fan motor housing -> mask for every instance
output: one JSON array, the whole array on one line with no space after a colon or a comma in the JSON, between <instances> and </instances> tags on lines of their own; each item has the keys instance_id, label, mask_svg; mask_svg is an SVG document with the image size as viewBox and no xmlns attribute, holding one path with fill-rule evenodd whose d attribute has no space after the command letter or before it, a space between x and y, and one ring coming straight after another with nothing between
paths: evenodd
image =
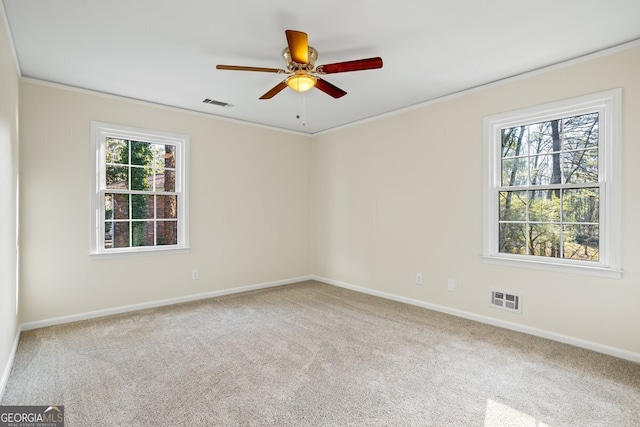
<instances>
[{"instance_id":1,"label":"fan motor housing","mask_svg":"<svg viewBox=\"0 0 640 427\"><path fill-rule=\"evenodd\" d=\"M283 50L282 55L287 67L290 71L303 70L311 71L315 67L315 63L318 57L318 53L316 49L308 45L308 64L300 64L293 61L291 55L290 51L288 47Z\"/></svg>"}]
</instances>

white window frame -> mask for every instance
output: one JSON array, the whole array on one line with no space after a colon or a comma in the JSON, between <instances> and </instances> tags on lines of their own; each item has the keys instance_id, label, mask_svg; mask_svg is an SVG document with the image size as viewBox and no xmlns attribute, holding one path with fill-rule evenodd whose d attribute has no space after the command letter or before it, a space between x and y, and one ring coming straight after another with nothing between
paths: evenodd
<instances>
[{"instance_id":1,"label":"white window frame","mask_svg":"<svg viewBox=\"0 0 640 427\"><path fill-rule=\"evenodd\" d=\"M619 279L622 275L621 260L621 109L622 89L615 89L547 104L489 116L483 119L484 158L483 195L483 262L491 264L538 269ZM599 179L597 185L600 189L600 225L599 262L585 261L526 255L498 253L499 190L501 183L501 130L507 128L584 114L592 112L599 112Z\"/></svg>"},{"instance_id":2,"label":"white window frame","mask_svg":"<svg viewBox=\"0 0 640 427\"><path fill-rule=\"evenodd\" d=\"M91 121L91 207L90 256L94 259L148 255L154 255L189 252L189 193L188 170L190 137L186 135L137 128L113 124ZM114 138L159 144L169 144L175 146L176 167L175 191L178 195L177 212L177 228L178 240L176 245L167 245L114 248L105 248L105 211L104 194L109 191L106 188L106 153L105 144L106 138Z\"/></svg>"}]
</instances>

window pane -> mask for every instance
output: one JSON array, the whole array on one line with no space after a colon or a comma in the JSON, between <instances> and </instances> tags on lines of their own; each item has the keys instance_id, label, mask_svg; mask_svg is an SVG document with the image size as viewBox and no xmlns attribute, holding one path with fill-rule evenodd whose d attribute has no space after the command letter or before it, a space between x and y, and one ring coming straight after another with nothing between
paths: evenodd
<instances>
[{"instance_id":1,"label":"window pane","mask_svg":"<svg viewBox=\"0 0 640 427\"><path fill-rule=\"evenodd\" d=\"M150 144L150 148L152 156L151 165L155 168L159 167L163 167L165 162L165 145L157 144Z\"/></svg>"},{"instance_id":2,"label":"window pane","mask_svg":"<svg viewBox=\"0 0 640 427\"><path fill-rule=\"evenodd\" d=\"M175 187L176 177L176 171L174 170L167 170L167 168L164 172L164 186L163 190L168 192L172 192L176 191L176 185Z\"/></svg>"},{"instance_id":3,"label":"window pane","mask_svg":"<svg viewBox=\"0 0 640 427\"><path fill-rule=\"evenodd\" d=\"M106 138L105 144L106 158L106 163L111 163L128 164L128 141L122 140L123 139Z\"/></svg>"},{"instance_id":4,"label":"window pane","mask_svg":"<svg viewBox=\"0 0 640 427\"><path fill-rule=\"evenodd\" d=\"M136 191L142 191L151 190L147 178L150 173L150 169L142 167L131 167L131 190Z\"/></svg>"},{"instance_id":5,"label":"window pane","mask_svg":"<svg viewBox=\"0 0 640 427\"><path fill-rule=\"evenodd\" d=\"M157 221L157 245L173 245L177 244L177 221Z\"/></svg>"},{"instance_id":6,"label":"window pane","mask_svg":"<svg viewBox=\"0 0 640 427\"><path fill-rule=\"evenodd\" d=\"M530 162L531 172L531 185L542 185L557 184L561 183L560 168L560 153L553 153L555 154L541 155L532 157Z\"/></svg>"},{"instance_id":7,"label":"window pane","mask_svg":"<svg viewBox=\"0 0 640 427\"><path fill-rule=\"evenodd\" d=\"M530 255L553 257L559 258L561 256L560 249L560 226L553 224L531 224L529 240L530 238Z\"/></svg>"},{"instance_id":8,"label":"window pane","mask_svg":"<svg viewBox=\"0 0 640 427\"><path fill-rule=\"evenodd\" d=\"M136 247L143 246L154 246L154 221L133 221L132 224L132 246Z\"/></svg>"},{"instance_id":9,"label":"window pane","mask_svg":"<svg viewBox=\"0 0 640 427\"><path fill-rule=\"evenodd\" d=\"M599 133L598 112L584 115L566 118L563 121L563 150L572 150L586 148L598 148Z\"/></svg>"},{"instance_id":10,"label":"window pane","mask_svg":"<svg viewBox=\"0 0 640 427\"><path fill-rule=\"evenodd\" d=\"M511 254L526 254L526 224L518 224L502 223L499 227L499 252Z\"/></svg>"},{"instance_id":11,"label":"window pane","mask_svg":"<svg viewBox=\"0 0 640 427\"><path fill-rule=\"evenodd\" d=\"M550 222L560 222L560 190L541 190L539 191L529 191L529 221Z\"/></svg>"},{"instance_id":12,"label":"window pane","mask_svg":"<svg viewBox=\"0 0 640 427\"><path fill-rule=\"evenodd\" d=\"M113 209L114 215L112 216L116 219L129 219L129 194L109 194L106 196L111 196L113 200Z\"/></svg>"},{"instance_id":13,"label":"window pane","mask_svg":"<svg viewBox=\"0 0 640 427\"><path fill-rule=\"evenodd\" d=\"M571 259L594 261L598 261L599 257L599 226L595 225L569 225L564 227L563 236L563 242L564 258Z\"/></svg>"},{"instance_id":14,"label":"window pane","mask_svg":"<svg viewBox=\"0 0 640 427\"><path fill-rule=\"evenodd\" d=\"M599 188L570 189L564 190L563 203L563 220L566 222L590 222L595 223L599 222L599 203L600 205Z\"/></svg>"},{"instance_id":15,"label":"window pane","mask_svg":"<svg viewBox=\"0 0 640 427\"><path fill-rule=\"evenodd\" d=\"M146 177L147 181L147 187L149 191L164 191L164 181L165 179L163 170L155 170Z\"/></svg>"},{"instance_id":16,"label":"window pane","mask_svg":"<svg viewBox=\"0 0 640 427\"><path fill-rule=\"evenodd\" d=\"M177 195L156 195L156 217L166 219L177 219Z\"/></svg>"},{"instance_id":17,"label":"window pane","mask_svg":"<svg viewBox=\"0 0 640 427\"><path fill-rule=\"evenodd\" d=\"M129 234L129 222L115 222L113 227L113 247L116 248L126 247L130 247Z\"/></svg>"},{"instance_id":18,"label":"window pane","mask_svg":"<svg viewBox=\"0 0 640 427\"><path fill-rule=\"evenodd\" d=\"M111 194L105 194L104 204L105 208L105 220L113 219L114 215L113 210L113 195Z\"/></svg>"},{"instance_id":19,"label":"window pane","mask_svg":"<svg viewBox=\"0 0 640 427\"><path fill-rule=\"evenodd\" d=\"M598 182L598 149L589 149L591 150L573 151L567 152L562 154L564 182L567 183L594 183Z\"/></svg>"},{"instance_id":20,"label":"window pane","mask_svg":"<svg viewBox=\"0 0 640 427\"><path fill-rule=\"evenodd\" d=\"M176 147L173 145L165 145L164 148L165 148L164 157L164 167L167 168L176 168L176 156L175 158Z\"/></svg>"},{"instance_id":21,"label":"window pane","mask_svg":"<svg viewBox=\"0 0 640 427\"><path fill-rule=\"evenodd\" d=\"M541 123L533 124L526 126L527 132L525 133L524 142L527 149L526 153L532 156L540 154L550 153L553 149L553 145L550 122L543 122Z\"/></svg>"},{"instance_id":22,"label":"window pane","mask_svg":"<svg viewBox=\"0 0 640 427\"><path fill-rule=\"evenodd\" d=\"M504 192L500 192L499 197L500 208L499 221L522 221L526 220L526 210L527 196L526 191L506 191Z\"/></svg>"},{"instance_id":23,"label":"window pane","mask_svg":"<svg viewBox=\"0 0 640 427\"><path fill-rule=\"evenodd\" d=\"M154 206L153 195L145 195L135 194L131 196L132 204L132 219L154 219Z\"/></svg>"},{"instance_id":24,"label":"window pane","mask_svg":"<svg viewBox=\"0 0 640 427\"><path fill-rule=\"evenodd\" d=\"M527 170L526 168L527 162L526 158L517 158L513 159L502 159L502 186L522 186L527 185Z\"/></svg>"},{"instance_id":25,"label":"window pane","mask_svg":"<svg viewBox=\"0 0 640 427\"><path fill-rule=\"evenodd\" d=\"M501 130L502 146L502 158L513 157L522 155L527 153L525 151L523 154L523 149L522 144L523 136L526 131L526 127L521 125L520 127L510 128Z\"/></svg>"},{"instance_id":26,"label":"window pane","mask_svg":"<svg viewBox=\"0 0 640 427\"><path fill-rule=\"evenodd\" d=\"M105 228L104 247L107 248L112 248L113 246L113 223L111 222L105 222Z\"/></svg>"},{"instance_id":27,"label":"window pane","mask_svg":"<svg viewBox=\"0 0 640 427\"><path fill-rule=\"evenodd\" d=\"M153 191L160 192L168 191L172 192L175 191L175 170L161 169L157 169L152 174L148 176L147 180L148 184L148 189Z\"/></svg>"},{"instance_id":28,"label":"window pane","mask_svg":"<svg viewBox=\"0 0 640 427\"><path fill-rule=\"evenodd\" d=\"M126 166L106 166L106 189L128 189L129 168Z\"/></svg>"},{"instance_id":29,"label":"window pane","mask_svg":"<svg viewBox=\"0 0 640 427\"><path fill-rule=\"evenodd\" d=\"M152 144L144 142L135 141L131 141L131 165L146 166L152 167L153 163L153 153L151 148Z\"/></svg>"}]
</instances>

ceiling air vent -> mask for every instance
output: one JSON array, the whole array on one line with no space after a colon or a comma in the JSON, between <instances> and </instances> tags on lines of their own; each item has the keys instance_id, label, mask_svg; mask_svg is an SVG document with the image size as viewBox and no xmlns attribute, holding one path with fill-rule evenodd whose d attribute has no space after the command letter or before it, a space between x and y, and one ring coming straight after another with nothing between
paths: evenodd
<instances>
[{"instance_id":1,"label":"ceiling air vent","mask_svg":"<svg viewBox=\"0 0 640 427\"><path fill-rule=\"evenodd\" d=\"M223 107L232 107L232 105L228 103L220 101L214 100L207 98L202 101L205 103Z\"/></svg>"},{"instance_id":2,"label":"ceiling air vent","mask_svg":"<svg viewBox=\"0 0 640 427\"><path fill-rule=\"evenodd\" d=\"M490 290L489 294L490 300L490 306L501 309L521 314L522 313L521 300L521 296L515 293L496 290Z\"/></svg>"}]
</instances>

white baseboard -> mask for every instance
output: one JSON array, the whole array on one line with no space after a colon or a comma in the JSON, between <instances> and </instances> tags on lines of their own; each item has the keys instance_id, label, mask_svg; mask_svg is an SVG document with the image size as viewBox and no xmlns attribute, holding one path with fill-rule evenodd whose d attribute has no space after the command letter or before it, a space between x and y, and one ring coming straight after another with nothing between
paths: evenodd
<instances>
[{"instance_id":1,"label":"white baseboard","mask_svg":"<svg viewBox=\"0 0 640 427\"><path fill-rule=\"evenodd\" d=\"M308 280L312 280L312 275L294 278L245 286L204 293L142 303L71 315L25 323L21 325L21 330L24 331L79 321L92 319L111 315L176 304L204 299L226 295L240 293L255 290L290 284Z\"/></svg>"},{"instance_id":2,"label":"white baseboard","mask_svg":"<svg viewBox=\"0 0 640 427\"><path fill-rule=\"evenodd\" d=\"M374 290L334 280L316 276L312 276L313 280L367 294L412 305L491 325L535 336L552 340L598 352L634 362L640 364L640 353L637 353L622 349L549 331L544 330L494 318L422 301L414 299Z\"/></svg>"},{"instance_id":3,"label":"white baseboard","mask_svg":"<svg viewBox=\"0 0 640 427\"><path fill-rule=\"evenodd\" d=\"M13 365L18 346L19 341L21 333L21 327L16 332L12 349L9 358L7 362L2 376L0 380L0 403L4 395L5 390Z\"/></svg>"}]
</instances>

